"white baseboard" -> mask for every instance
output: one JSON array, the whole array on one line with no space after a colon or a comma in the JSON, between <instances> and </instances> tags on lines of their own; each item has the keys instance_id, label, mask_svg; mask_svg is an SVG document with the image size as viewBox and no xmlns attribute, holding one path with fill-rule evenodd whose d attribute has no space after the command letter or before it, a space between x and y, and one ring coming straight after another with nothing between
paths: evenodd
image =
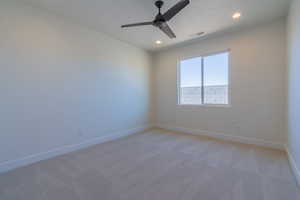
<instances>
[{"instance_id":1,"label":"white baseboard","mask_svg":"<svg viewBox=\"0 0 300 200\"><path fill-rule=\"evenodd\" d=\"M219 139L236 142L247 144L251 144L259 146L267 147L275 149L284 150L285 150L285 148L284 144L275 143L263 140L256 139L238 136L235 136L222 133L218 133L209 131L205 131L196 129L192 129L183 127L179 127L175 125L157 124L156 123L154 127L155 127L168 130L186 133L189 134L201 136L207 136L213 138Z\"/></svg>"},{"instance_id":2,"label":"white baseboard","mask_svg":"<svg viewBox=\"0 0 300 200\"><path fill-rule=\"evenodd\" d=\"M102 143L117 139L123 137L140 132L147 130L153 127L151 126L153 125L147 125L140 127L117 132L113 133L113 134L102 137L93 138L93 139L82 142L78 144L75 144L63 146L46 152L39 153L27 156L19 159L8 161L1 163L0 164L0 173L6 172L14 169L34 163L39 161L44 160L60 155L85 148L93 145Z\"/></svg>"},{"instance_id":3,"label":"white baseboard","mask_svg":"<svg viewBox=\"0 0 300 200\"><path fill-rule=\"evenodd\" d=\"M286 147L286 150L288 157L289 162L292 170L296 178L296 180L298 184L299 188L300 186L300 172L297 166L294 158L290 152L288 147Z\"/></svg>"}]
</instances>

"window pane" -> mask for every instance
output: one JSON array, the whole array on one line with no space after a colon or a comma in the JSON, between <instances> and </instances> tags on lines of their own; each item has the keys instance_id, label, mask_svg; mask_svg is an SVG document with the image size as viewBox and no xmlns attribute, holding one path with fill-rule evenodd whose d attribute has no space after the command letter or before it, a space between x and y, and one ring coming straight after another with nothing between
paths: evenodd
<instances>
[{"instance_id":1,"label":"window pane","mask_svg":"<svg viewBox=\"0 0 300 200\"><path fill-rule=\"evenodd\" d=\"M201 77L201 57L197 57L199 58L194 58L181 61L180 64L180 104L201 104L201 82L202 84Z\"/></svg>"},{"instance_id":2,"label":"window pane","mask_svg":"<svg viewBox=\"0 0 300 200\"><path fill-rule=\"evenodd\" d=\"M210 56L204 58L204 103L207 104L228 104L228 61L229 53L228 52L224 53Z\"/></svg>"}]
</instances>

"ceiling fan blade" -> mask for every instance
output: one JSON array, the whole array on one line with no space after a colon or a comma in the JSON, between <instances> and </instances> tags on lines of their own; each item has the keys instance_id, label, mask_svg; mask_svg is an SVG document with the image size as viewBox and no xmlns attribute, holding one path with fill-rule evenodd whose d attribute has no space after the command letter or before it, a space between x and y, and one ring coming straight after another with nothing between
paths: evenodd
<instances>
[{"instance_id":1,"label":"ceiling fan blade","mask_svg":"<svg viewBox=\"0 0 300 200\"><path fill-rule=\"evenodd\" d=\"M164 19L168 21L169 20L172 18L185 7L190 3L190 0L181 0L176 4L163 14Z\"/></svg>"},{"instance_id":2,"label":"ceiling fan blade","mask_svg":"<svg viewBox=\"0 0 300 200\"><path fill-rule=\"evenodd\" d=\"M138 23L130 24L122 25L121 28L132 27L138 26L153 25L153 22L141 22L143 23Z\"/></svg>"},{"instance_id":3,"label":"ceiling fan blade","mask_svg":"<svg viewBox=\"0 0 300 200\"><path fill-rule=\"evenodd\" d=\"M172 39L172 38L176 38L176 36L169 26L168 25L167 23L163 23L158 26L160 29L161 30Z\"/></svg>"}]
</instances>

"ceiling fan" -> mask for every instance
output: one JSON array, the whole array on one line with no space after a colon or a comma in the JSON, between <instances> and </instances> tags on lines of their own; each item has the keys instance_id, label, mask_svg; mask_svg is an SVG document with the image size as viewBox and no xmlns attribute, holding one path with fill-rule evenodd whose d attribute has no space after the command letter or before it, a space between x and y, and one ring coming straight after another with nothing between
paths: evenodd
<instances>
[{"instance_id":1,"label":"ceiling fan","mask_svg":"<svg viewBox=\"0 0 300 200\"><path fill-rule=\"evenodd\" d=\"M164 2L161 0L157 0L155 3L155 4L158 9L158 13L153 21L145 22L130 24L122 25L121 27L123 28L139 26L152 25L159 28L162 31L170 38L176 38L176 36L169 26L168 27L167 21L169 21L171 19L185 7L190 3L190 0L181 0L167 11L163 14L161 12L161 7L163 6Z\"/></svg>"}]
</instances>

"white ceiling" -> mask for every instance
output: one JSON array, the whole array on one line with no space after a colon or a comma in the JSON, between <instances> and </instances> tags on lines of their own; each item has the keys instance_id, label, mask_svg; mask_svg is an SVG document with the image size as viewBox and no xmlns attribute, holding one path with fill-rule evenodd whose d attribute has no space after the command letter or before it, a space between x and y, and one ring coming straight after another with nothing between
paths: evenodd
<instances>
[{"instance_id":1,"label":"white ceiling","mask_svg":"<svg viewBox=\"0 0 300 200\"><path fill-rule=\"evenodd\" d=\"M152 26L147 26L124 29L119 28L123 24L147 21L151 21L157 13L157 9L154 5L155 0L25 0L31 3L55 12L78 21L121 40L149 50L155 50L195 38L195 33L204 31L206 35L246 25L259 23L277 18L286 15L290 0L191 0L191 3L168 23L178 37L175 39L170 39L166 36L158 29ZM165 0L165 4L162 10L165 11L179 0ZM242 13L241 19L237 21L231 18L232 14L237 11ZM164 43L160 45L154 44L156 40L160 40Z\"/></svg>"}]
</instances>

